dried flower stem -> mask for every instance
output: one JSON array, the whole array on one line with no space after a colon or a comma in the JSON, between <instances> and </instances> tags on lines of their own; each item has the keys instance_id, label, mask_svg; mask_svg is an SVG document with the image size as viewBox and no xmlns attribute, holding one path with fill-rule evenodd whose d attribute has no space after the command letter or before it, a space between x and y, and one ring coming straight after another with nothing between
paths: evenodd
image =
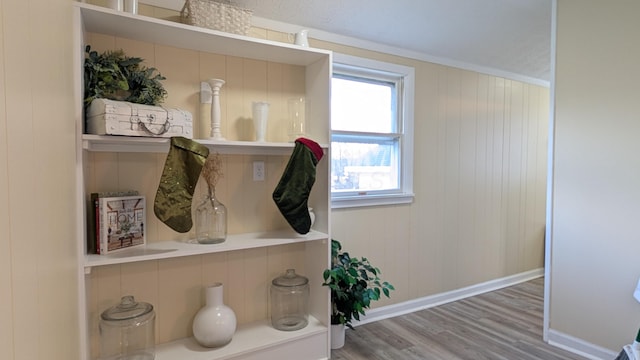
<instances>
[{"instance_id":1,"label":"dried flower stem","mask_svg":"<svg viewBox=\"0 0 640 360\"><path fill-rule=\"evenodd\" d=\"M202 175L205 180L211 189L215 187L219 179L223 177L222 166L222 160L219 154L215 153L216 154L210 154L206 160L202 169Z\"/></svg>"}]
</instances>

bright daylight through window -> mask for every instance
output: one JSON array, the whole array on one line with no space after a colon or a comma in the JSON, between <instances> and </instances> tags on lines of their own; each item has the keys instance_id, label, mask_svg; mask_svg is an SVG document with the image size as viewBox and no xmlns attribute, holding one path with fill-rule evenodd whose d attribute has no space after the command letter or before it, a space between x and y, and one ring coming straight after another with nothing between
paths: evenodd
<instances>
[{"instance_id":1,"label":"bright daylight through window","mask_svg":"<svg viewBox=\"0 0 640 360\"><path fill-rule=\"evenodd\" d=\"M412 163L413 95L413 68L336 54L332 79L331 116L332 141L331 146L331 183L333 207L343 207L411 202L413 197L412 188Z\"/></svg>"}]
</instances>

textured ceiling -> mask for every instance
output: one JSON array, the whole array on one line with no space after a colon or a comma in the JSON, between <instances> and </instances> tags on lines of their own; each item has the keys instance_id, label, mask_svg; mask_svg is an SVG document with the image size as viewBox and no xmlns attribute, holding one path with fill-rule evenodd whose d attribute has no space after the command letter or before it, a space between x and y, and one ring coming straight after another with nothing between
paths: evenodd
<instances>
[{"instance_id":1,"label":"textured ceiling","mask_svg":"<svg viewBox=\"0 0 640 360\"><path fill-rule=\"evenodd\" d=\"M393 1L373 0L231 0L234 4L254 10L254 16L319 30L408 50L419 54L492 69L545 81L550 81L551 0L397 0ZM312 30L308 36L313 37Z\"/></svg>"},{"instance_id":2,"label":"textured ceiling","mask_svg":"<svg viewBox=\"0 0 640 360\"><path fill-rule=\"evenodd\" d=\"M375 44L385 47L384 51L405 55L403 50L415 58L443 63L548 84L550 77L550 64L552 0L320 0L229 0L233 4L253 10L255 20L264 19L273 23L295 25L295 29L308 28L310 39L322 33L335 34L347 45ZM144 3L180 10L184 4L184 0L138 0Z\"/></svg>"}]
</instances>

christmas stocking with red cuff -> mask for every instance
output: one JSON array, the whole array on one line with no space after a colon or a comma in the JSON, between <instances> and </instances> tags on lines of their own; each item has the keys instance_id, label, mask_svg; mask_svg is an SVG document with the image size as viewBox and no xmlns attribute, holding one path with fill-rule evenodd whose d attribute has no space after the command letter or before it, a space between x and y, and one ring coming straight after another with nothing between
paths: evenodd
<instances>
[{"instance_id":1,"label":"christmas stocking with red cuff","mask_svg":"<svg viewBox=\"0 0 640 360\"><path fill-rule=\"evenodd\" d=\"M308 198L315 180L317 164L323 156L323 151L319 144L312 140L305 138L298 138L295 142L295 146L292 154L281 178L272 195L274 201L282 214L294 230L300 234L305 234L309 232L311 225L311 220L308 209Z\"/></svg>"}]
</instances>

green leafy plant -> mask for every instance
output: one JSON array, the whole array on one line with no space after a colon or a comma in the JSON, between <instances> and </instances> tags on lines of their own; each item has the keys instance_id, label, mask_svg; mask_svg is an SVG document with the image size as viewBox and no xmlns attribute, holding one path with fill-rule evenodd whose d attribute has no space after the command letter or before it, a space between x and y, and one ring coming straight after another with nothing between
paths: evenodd
<instances>
[{"instance_id":1,"label":"green leafy plant","mask_svg":"<svg viewBox=\"0 0 640 360\"><path fill-rule=\"evenodd\" d=\"M341 242L332 239L332 265L330 269L326 269L323 274L324 281L323 285L331 288L331 299L332 303L331 324L343 324L352 329L352 320L360 320L360 315L365 315L365 309L369 309L372 301L378 301L383 294L388 298L391 290L395 290L391 284L378 278L381 272L378 268L371 265L367 258L361 258L351 257L348 252L343 252Z\"/></svg>"},{"instance_id":2,"label":"green leafy plant","mask_svg":"<svg viewBox=\"0 0 640 360\"><path fill-rule=\"evenodd\" d=\"M160 81L166 79L154 68L148 68L142 65L143 59L136 57L127 57L122 50L112 51L107 51L101 54L91 50L88 44L85 49L86 55L84 65L84 103L88 106L95 98L104 98L150 105L159 105L166 97L167 93Z\"/></svg>"}]
</instances>

